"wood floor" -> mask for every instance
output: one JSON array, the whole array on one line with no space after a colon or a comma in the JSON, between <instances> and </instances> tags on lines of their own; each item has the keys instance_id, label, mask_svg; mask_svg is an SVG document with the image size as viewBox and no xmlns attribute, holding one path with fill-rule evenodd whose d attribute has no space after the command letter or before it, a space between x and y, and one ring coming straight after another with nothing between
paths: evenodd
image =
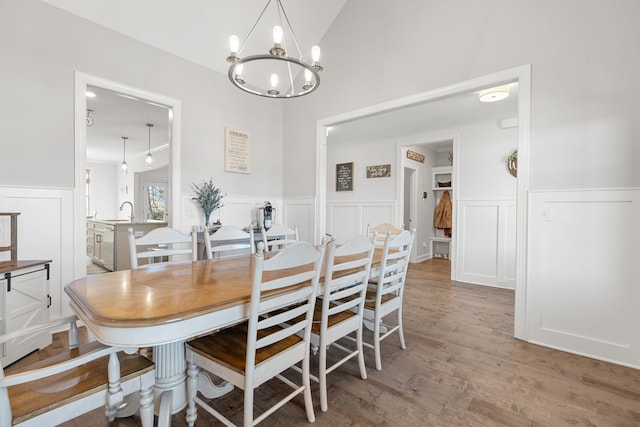
<instances>
[{"instance_id":1,"label":"wood floor","mask_svg":"<svg viewBox=\"0 0 640 427\"><path fill-rule=\"evenodd\" d=\"M449 260L435 259L410 266L404 304L404 319L407 350L401 350L396 335L382 342L383 371L374 370L372 350L365 349L369 379L360 380L356 362L350 362L329 375L329 412L320 412L317 384L313 389L317 426L582 426L623 427L640 426L640 371L528 344L513 338L514 291L458 283L449 281ZM308 425L301 396L283 407L264 422L265 426L287 426ZM139 426L137 418L124 419L109 424L104 418L100 409L63 426ZM242 397L240 390L235 391L215 402L215 406L237 423L241 423ZM274 396L281 396L288 390L275 381L256 391L256 407L268 407ZM201 409L195 426L213 426L220 425ZM185 426L184 413L173 415L173 426Z\"/></svg>"}]
</instances>

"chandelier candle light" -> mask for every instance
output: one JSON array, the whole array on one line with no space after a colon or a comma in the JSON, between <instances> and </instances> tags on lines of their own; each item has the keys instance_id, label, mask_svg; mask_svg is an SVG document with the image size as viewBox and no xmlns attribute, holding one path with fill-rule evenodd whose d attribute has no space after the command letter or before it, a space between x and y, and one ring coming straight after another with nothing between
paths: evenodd
<instances>
[{"instance_id":1,"label":"chandelier candle light","mask_svg":"<svg viewBox=\"0 0 640 427\"><path fill-rule=\"evenodd\" d=\"M319 72L323 70L319 63L320 53L320 48L314 45L311 51L311 63L305 62L290 22L280 0L269 0L251 29L241 46L240 40L235 34L229 38L231 54L226 58L230 65L228 75L231 82L237 87L252 94L272 98L291 98L306 95L317 89L320 83ZM272 28L273 44L267 53L240 57L242 52L269 6L273 1L276 5L279 24ZM288 28L288 33L297 51L297 57L287 55L287 47L285 41L285 28ZM305 81L300 85L301 76L297 78L302 70ZM282 75L288 80L283 85L280 80Z\"/></svg>"}]
</instances>

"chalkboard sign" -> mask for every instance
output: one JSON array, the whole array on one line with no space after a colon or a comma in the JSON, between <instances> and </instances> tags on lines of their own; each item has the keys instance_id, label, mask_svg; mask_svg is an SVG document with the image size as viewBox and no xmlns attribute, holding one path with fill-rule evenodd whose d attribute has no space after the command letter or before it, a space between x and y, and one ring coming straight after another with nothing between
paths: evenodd
<instances>
[{"instance_id":1,"label":"chalkboard sign","mask_svg":"<svg viewBox=\"0 0 640 427\"><path fill-rule=\"evenodd\" d=\"M353 162L349 163L336 164L336 191L353 191Z\"/></svg>"}]
</instances>

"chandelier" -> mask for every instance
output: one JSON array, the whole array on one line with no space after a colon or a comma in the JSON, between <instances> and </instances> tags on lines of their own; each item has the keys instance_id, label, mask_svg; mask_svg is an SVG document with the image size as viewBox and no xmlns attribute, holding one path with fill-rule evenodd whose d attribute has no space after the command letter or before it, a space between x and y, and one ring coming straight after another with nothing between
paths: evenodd
<instances>
[{"instance_id":1,"label":"chandelier","mask_svg":"<svg viewBox=\"0 0 640 427\"><path fill-rule=\"evenodd\" d=\"M311 63L305 61L287 15L283 8L281 0L269 0L241 45L240 40L236 35L232 35L229 39L231 54L226 58L230 65L228 75L231 82L237 87L251 94L273 98L291 98L306 95L317 89L320 83L319 72L324 69L319 65L320 48L314 45L311 51ZM272 1L276 4L278 24L273 27L273 44L267 53L258 54L241 57L242 52ZM285 35L292 42L297 52L297 57L287 55L288 46L286 44Z\"/></svg>"}]
</instances>

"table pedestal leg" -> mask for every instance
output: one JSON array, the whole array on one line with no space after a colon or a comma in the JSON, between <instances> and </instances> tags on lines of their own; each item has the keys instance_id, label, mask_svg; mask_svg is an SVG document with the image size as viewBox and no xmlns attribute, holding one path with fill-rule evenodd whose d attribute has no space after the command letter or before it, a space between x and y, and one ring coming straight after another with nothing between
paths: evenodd
<instances>
[{"instance_id":1,"label":"table pedestal leg","mask_svg":"<svg viewBox=\"0 0 640 427\"><path fill-rule=\"evenodd\" d=\"M163 393L171 391L170 404L170 413L174 414L182 410L186 405L186 365L184 345L184 341L180 341L172 343L160 345L154 348L153 358L155 363L155 379L154 394L156 398L156 408L159 408L160 404L166 405L168 398L162 398ZM158 413L163 412L158 409Z\"/></svg>"},{"instance_id":2,"label":"table pedestal leg","mask_svg":"<svg viewBox=\"0 0 640 427\"><path fill-rule=\"evenodd\" d=\"M374 323L372 320L364 319L363 320L363 324L368 330L373 331L374 331ZM383 334L387 332L387 327L383 325L380 325L380 333Z\"/></svg>"},{"instance_id":3,"label":"table pedestal leg","mask_svg":"<svg viewBox=\"0 0 640 427\"><path fill-rule=\"evenodd\" d=\"M234 386L230 383L226 381L222 381L219 385L216 385L211 379L207 373L200 370L198 378L198 390L206 397L210 399L217 398L222 396L228 393L233 390Z\"/></svg>"}]
</instances>

